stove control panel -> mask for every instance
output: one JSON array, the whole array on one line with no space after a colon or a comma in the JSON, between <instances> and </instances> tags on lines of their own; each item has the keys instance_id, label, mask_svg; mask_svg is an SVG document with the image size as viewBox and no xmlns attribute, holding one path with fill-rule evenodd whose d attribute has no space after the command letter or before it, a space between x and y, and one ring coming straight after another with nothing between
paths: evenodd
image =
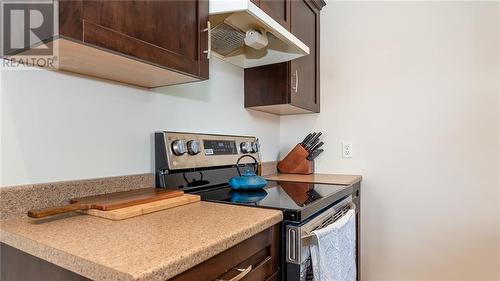
<instances>
[{"instance_id":1,"label":"stove control panel","mask_svg":"<svg viewBox=\"0 0 500 281\"><path fill-rule=\"evenodd\" d=\"M232 140L208 140L204 139L203 142L204 149L205 155L234 155L239 153L237 146L236 141Z\"/></svg>"},{"instance_id":2,"label":"stove control panel","mask_svg":"<svg viewBox=\"0 0 500 281\"><path fill-rule=\"evenodd\" d=\"M155 133L155 158L156 165L163 166L158 168L171 170L201 168L234 165L240 156L247 154L252 155L260 162L260 146L257 137L247 136L222 135L187 133L163 131ZM240 163L252 163L252 158L244 158Z\"/></svg>"}]
</instances>

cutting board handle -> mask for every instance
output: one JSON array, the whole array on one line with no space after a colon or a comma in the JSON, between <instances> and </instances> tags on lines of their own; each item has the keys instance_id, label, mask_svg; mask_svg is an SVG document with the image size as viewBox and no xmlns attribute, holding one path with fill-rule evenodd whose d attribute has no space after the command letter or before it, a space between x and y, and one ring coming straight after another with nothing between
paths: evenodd
<instances>
[{"instance_id":1,"label":"cutting board handle","mask_svg":"<svg viewBox=\"0 0 500 281\"><path fill-rule=\"evenodd\" d=\"M32 210L28 211L28 216L32 218L41 218L64 213L81 210L87 210L91 207L87 204L73 203L75 204L71 204L63 206L54 207L37 210Z\"/></svg>"}]
</instances>

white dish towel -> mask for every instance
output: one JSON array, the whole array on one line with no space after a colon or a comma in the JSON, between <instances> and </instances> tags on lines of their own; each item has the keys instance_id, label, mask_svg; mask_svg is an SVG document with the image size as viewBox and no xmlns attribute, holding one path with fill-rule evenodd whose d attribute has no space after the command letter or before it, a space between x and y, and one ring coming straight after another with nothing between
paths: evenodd
<instances>
[{"instance_id":1,"label":"white dish towel","mask_svg":"<svg viewBox=\"0 0 500 281\"><path fill-rule=\"evenodd\" d=\"M324 228L311 232L315 236L310 247L311 257L314 277L314 281L356 281L356 233L355 210L349 210L345 215L332 224Z\"/></svg>"}]
</instances>

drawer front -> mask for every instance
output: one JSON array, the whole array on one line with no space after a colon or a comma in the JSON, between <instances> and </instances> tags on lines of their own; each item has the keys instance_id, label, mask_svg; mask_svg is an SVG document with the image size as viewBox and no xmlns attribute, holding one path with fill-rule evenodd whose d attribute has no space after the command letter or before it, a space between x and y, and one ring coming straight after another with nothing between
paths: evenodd
<instances>
[{"instance_id":1,"label":"drawer front","mask_svg":"<svg viewBox=\"0 0 500 281\"><path fill-rule=\"evenodd\" d=\"M270 252L268 247L242 263L217 278L219 280L230 280L253 281L261 281L265 280L273 275L275 269L273 266L273 260Z\"/></svg>"},{"instance_id":2,"label":"drawer front","mask_svg":"<svg viewBox=\"0 0 500 281\"><path fill-rule=\"evenodd\" d=\"M256 281L265 280L273 274L272 261L271 255L262 260L249 272L250 273L241 280L250 281Z\"/></svg>"},{"instance_id":3,"label":"drawer front","mask_svg":"<svg viewBox=\"0 0 500 281\"><path fill-rule=\"evenodd\" d=\"M179 281L188 280L211 281L218 279L223 280L230 280L236 276L243 277L238 280L265 280L273 275L278 270L279 224L263 231L256 235L194 267L175 277L171 280Z\"/></svg>"}]
</instances>

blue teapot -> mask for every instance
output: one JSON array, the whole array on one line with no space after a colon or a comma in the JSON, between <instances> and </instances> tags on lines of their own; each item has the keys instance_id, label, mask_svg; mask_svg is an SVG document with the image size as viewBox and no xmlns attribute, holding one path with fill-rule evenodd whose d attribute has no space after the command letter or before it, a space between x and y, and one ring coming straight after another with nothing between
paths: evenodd
<instances>
[{"instance_id":1,"label":"blue teapot","mask_svg":"<svg viewBox=\"0 0 500 281\"><path fill-rule=\"evenodd\" d=\"M253 156L249 155L243 155L237 160L236 167L238 171L239 176L234 177L229 180L229 184L233 189L238 190L251 190L262 189L267 185L267 181L263 178L257 175L256 176L257 166L256 164L254 170L255 171L245 170L243 174L242 174L239 167L239 163L242 158L247 157L252 158L257 165L258 161Z\"/></svg>"}]
</instances>

